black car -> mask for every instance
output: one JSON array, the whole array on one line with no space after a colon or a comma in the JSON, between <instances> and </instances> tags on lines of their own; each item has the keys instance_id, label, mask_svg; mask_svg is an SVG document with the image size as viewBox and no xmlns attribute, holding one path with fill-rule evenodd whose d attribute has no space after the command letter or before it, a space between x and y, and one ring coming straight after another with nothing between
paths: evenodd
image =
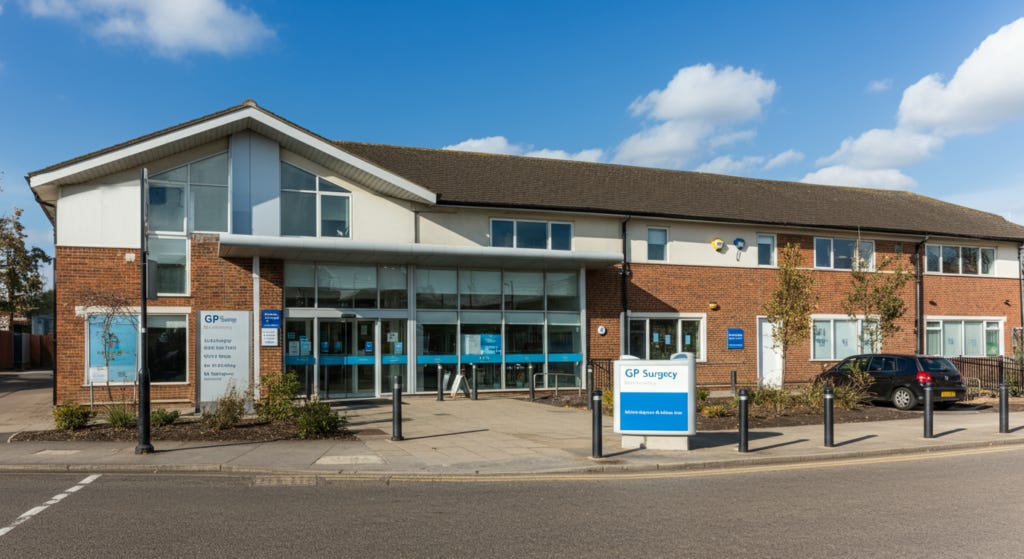
<instances>
[{"instance_id":1,"label":"black car","mask_svg":"<svg viewBox=\"0 0 1024 559\"><path fill-rule=\"evenodd\" d=\"M924 383L930 382L932 387L932 398L936 409L944 409L965 398L966 388L960 372L950 361L942 357L915 355L889 354L868 354L849 357L818 377L835 385L850 382L851 375L858 370L871 376L873 381L868 389L872 396L878 400L890 401L896 408L904 410L913 408L924 401Z\"/></svg>"}]
</instances>

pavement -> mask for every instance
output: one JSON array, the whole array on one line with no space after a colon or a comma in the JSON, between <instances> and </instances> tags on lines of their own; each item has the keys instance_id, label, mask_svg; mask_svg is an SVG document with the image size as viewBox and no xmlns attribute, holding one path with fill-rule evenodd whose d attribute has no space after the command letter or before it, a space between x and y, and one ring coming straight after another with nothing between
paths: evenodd
<instances>
[{"instance_id":1,"label":"pavement","mask_svg":"<svg viewBox=\"0 0 1024 559\"><path fill-rule=\"evenodd\" d=\"M703 470L862 458L1024 444L1024 412L1009 414L1009 433L999 434L999 413L980 409L937 411L934 415L933 438L925 438L922 418L834 425L834 447L824 446L824 426L816 425L750 430L747 452L738 452L739 431L698 432L690 441L690 450L622 449L622 436L613 432L611 417L603 417L602 458L592 458L592 415L589 411L556 407L508 397L448 398L439 403L434 396L405 396L402 407L402 441L392 441L392 406L390 401L354 403L339 407L359 440L278 441L269 443L152 441L155 453L135 455L135 442L8 442L11 435L19 431L53 429L51 372L31 371L17 373L0 372L0 472L117 472L230 473L255 475L346 476L355 479L452 479L636 473L679 470Z\"/></svg>"}]
</instances>

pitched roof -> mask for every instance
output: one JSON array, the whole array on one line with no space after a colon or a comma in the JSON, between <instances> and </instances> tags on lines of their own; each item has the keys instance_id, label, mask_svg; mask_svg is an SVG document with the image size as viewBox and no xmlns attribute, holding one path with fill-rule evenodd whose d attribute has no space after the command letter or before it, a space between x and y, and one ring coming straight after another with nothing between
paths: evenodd
<instances>
[{"instance_id":1,"label":"pitched roof","mask_svg":"<svg viewBox=\"0 0 1024 559\"><path fill-rule=\"evenodd\" d=\"M619 165L337 141L341 149L404 177L438 194L438 205L533 208L548 210L589 212L772 225L816 227L923 235L936 235L1024 242L1024 226L1007 221L1003 217L904 191L828 186Z\"/></svg>"}]
</instances>

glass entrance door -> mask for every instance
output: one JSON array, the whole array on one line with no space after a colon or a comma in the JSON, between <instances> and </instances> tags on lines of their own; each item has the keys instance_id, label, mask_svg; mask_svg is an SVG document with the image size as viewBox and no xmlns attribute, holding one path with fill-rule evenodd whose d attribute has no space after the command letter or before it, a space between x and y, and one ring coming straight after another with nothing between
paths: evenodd
<instances>
[{"instance_id":1,"label":"glass entrance door","mask_svg":"<svg viewBox=\"0 0 1024 559\"><path fill-rule=\"evenodd\" d=\"M319 394L321 399L333 399L375 396L375 375L376 321L371 319L320 319L318 332Z\"/></svg>"},{"instance_id":2,"label":"glass entrance door","mask_svg":"<svg viewBox=\"0 0 1024 559\"><path fill-rule=\"evenodd\" d=\"M407 340L407 319L384 319L380 320L381 328L381 388L382 396L393 391L392 380L395 378L401 378L403 392L412 392L411 380L408 373Z\"/></svg>"}]
</instances>

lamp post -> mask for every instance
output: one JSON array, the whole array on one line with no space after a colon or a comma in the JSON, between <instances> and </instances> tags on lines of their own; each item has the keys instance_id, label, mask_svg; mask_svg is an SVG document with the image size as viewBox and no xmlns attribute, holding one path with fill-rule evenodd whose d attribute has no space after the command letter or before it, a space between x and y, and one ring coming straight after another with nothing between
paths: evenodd
<instances>
[{"instance_id":1,"label":"lamp post","mask_svg":"<svg viewBox=\"0 0 1024 559\"><path fill-rule=\"evenodd\" d=\"M141 241L140 245L141 291L140 318L140 345L139 350L140 366L138 374L139 397L138 418L138 443L135 449L135 454L148 454L154 451L150 438L150 375L148 366L147 335L147 300L149 296L148 283L148 176L147 169L143 168L140 179L140 221Z\"/></svg>"}]
</instances>

